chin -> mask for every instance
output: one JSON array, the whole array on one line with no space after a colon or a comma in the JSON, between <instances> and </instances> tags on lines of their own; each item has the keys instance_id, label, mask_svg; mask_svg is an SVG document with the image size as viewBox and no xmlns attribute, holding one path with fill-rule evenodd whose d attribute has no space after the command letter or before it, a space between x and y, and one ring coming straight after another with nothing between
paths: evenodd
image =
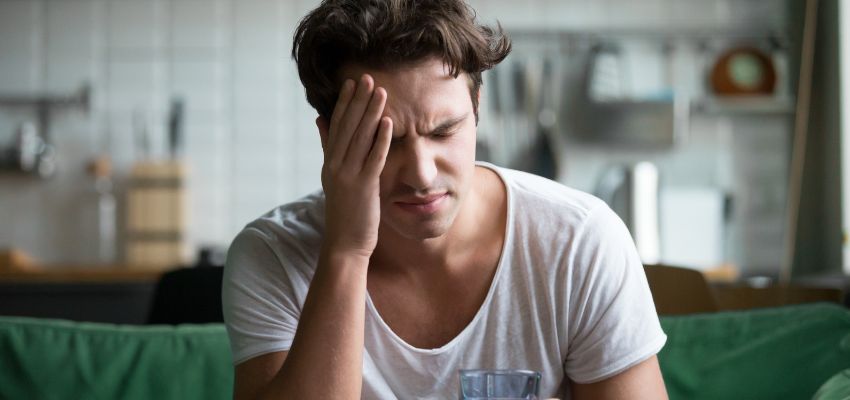
<instances>
[{"instance_id":1,"label":"chin","mask_svg":"<svg viewBox=\"0 0 850 400\"><path fill-rule=\"evenodd\" d=\"M389 227L400 236L411 240L422 241L437 238L443 236L448 232L450 224L439 221L425 223L421 222L417 223L402 223L399 221L398 223L388 222Z\"/></svg>"},{"instance_id":2,"label":"chin","mask_svg":"<svg viewBox=\"0 0 850 400\"><path fill-rule=\"evenodd\" d=\"M381 222L387 229L406 239L420 241L437 238L444 236L449 230L456 217L456 213L449 212L444 215L436 216L431 218L419 219L404 215L390 216Z\"/></svg>"}]
</instances>

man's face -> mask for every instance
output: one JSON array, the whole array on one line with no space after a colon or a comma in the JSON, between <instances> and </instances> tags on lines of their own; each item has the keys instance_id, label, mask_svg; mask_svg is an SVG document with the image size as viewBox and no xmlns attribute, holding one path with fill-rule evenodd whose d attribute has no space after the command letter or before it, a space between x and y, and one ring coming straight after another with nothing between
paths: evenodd
<instances>
[{"instance_id":1,"label":"man's face","mask_svg":"<svg viewBox=\"0 0 850 400\"><path fill-rule=\"evenodd\" d=\"M388 94L384 114L393 120L393 139L380 180L381 230L391 230L404 238L420 240L443 236L452 225L471 186L475 167L476 128L468 81L466 73L453 78L441 60L435 58L400 68L394 68L385 71L349 66L342 69L341 77L356 79L364 73L372 74L376 86L385 88Z\"/></svg>"}]
</instances>

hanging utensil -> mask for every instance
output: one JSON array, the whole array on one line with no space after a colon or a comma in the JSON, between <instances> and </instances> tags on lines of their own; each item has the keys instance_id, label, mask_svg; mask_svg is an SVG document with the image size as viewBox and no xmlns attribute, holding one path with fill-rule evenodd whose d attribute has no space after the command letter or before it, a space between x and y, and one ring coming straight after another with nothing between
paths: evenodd
<instances>
[{"instance_id":1,"label":"hanging utensil","mask_svg":"<svg viewBox=\"0 0 850 400\"><path fill-rule=\"evenodd\" d=\"M168 130L168 134L169 154L171 159L177 159L182 151L182 147L184 104L182 98L176 97L172 99L169 113Z\"/></svg>"}]
</instances>

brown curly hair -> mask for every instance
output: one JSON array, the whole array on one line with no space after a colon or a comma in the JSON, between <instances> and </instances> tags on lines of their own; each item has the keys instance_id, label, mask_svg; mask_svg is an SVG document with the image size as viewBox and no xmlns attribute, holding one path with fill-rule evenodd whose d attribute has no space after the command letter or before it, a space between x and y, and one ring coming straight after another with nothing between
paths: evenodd
<instances>
[{"instance_id":1,"label":"brown curly hair","mask_svg":"<svg viewBox=\"0 0 850 400\"><path fill-rule=\"evenodd\" d=\"M496 29L477 24L475 11L462 0L325 0L301 20L294 34L292 54L309 103L326 119L330 119L339 90L339 70L345 63L355 63L369 68L384 69L417 62L435 56L443 60L454 78L464 71L469 76L471 97L476 120L478 120L478 91L482 83L481 73L502 61L511 50L511 43L499 24Z\"/></svg>"}]
</instances>

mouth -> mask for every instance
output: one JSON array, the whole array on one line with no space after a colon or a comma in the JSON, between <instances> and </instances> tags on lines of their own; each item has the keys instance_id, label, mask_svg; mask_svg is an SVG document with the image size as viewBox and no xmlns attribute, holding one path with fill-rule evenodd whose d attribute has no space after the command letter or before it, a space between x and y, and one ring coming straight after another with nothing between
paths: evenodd
<instances>
[{"instance_id":1,"label":"mouth","mask_svg":"<svg viewBox=\"0 0 850 400\"><path fill-rule=\"evenodd\" d=\"M403 210L417 214L430 214L438 211L443 202L449 196L448 192L447 192L421 197L408 197L393 203Z\"/></svg>"}]
</instances>

